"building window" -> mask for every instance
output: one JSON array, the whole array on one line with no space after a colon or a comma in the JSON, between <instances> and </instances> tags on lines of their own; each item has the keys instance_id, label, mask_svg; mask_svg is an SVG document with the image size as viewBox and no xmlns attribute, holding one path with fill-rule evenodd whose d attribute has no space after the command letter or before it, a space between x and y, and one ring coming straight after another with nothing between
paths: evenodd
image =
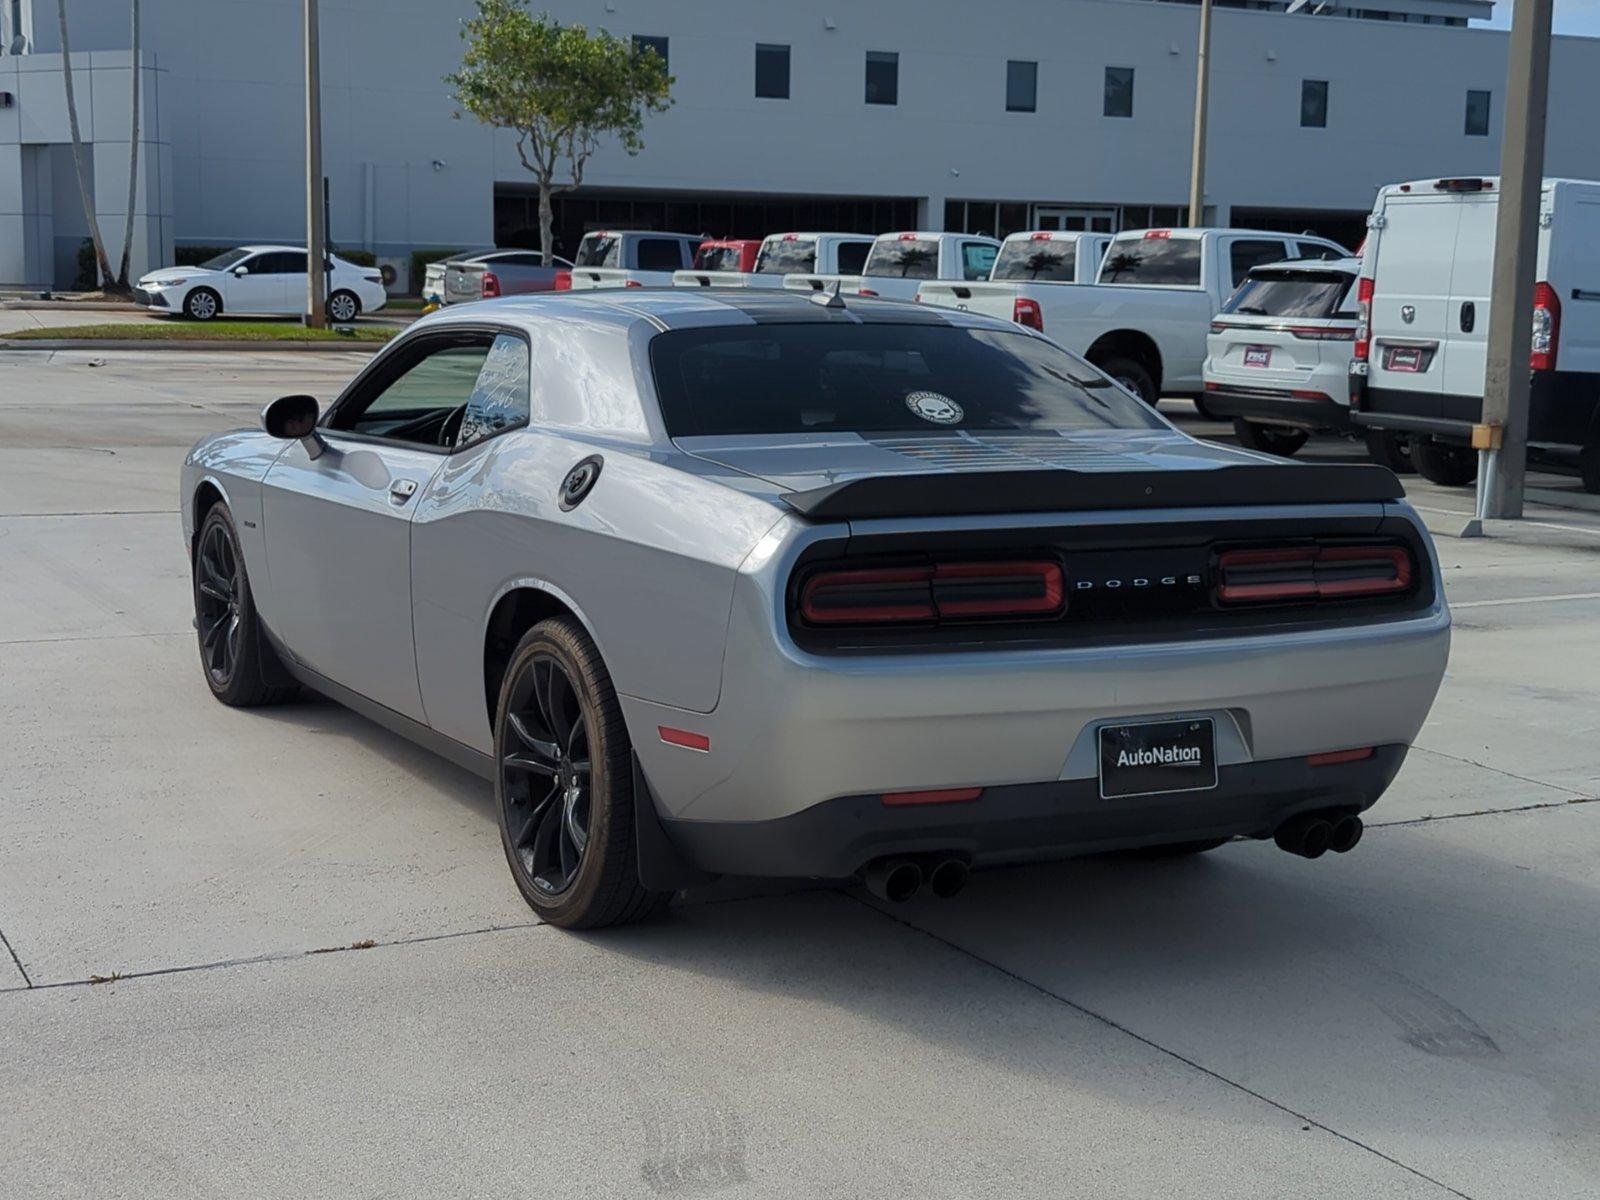
<instances>
[{"instance_id":1,"label":"building window","mask_svg":"<svg viewBox=\"0 0 1600 1200\"><path fill-rule=\"evenodd\" d=\"M869 104L896 105L898 100L898 52L867 51L865 70L865 102Z\"/></svg>"},{"instance_id":2,"label":"building window","mask_svg":"<svg viewBox=\"0 0 1600 1200\"><path fill-rule=\"evenodd\" d=\"M1485 90L1469 90L1466 95L1465 120L1465 135L1470 136L1489 136L1491 91Z\"/></svg>"},{"instance_id":3,"label":"building window","mask_svg":"<svg viewBox=\"0 0 1600 1200\"><path fill-rule=\"evenodd\" d=\"M1010 112L1035 112L1037 95L1037 62L1012 60L1007 62L1006 91L1006 110Z\"/></svg>"},{"instance_id":4,"label":"building window","mask_svg":"<svg viewBox=\"0 0 1600 1200\"><path fill-rule=\"evenodd\" d=\"M760 98L788 99L790 95L790 46L758 43L756 47L755 68L755 97Z\"/></svg>"},{"instance_id":5,"label":"building window","mask_svg":"<svg viewBox=\"0 0 1600 1200\"><path fill-rule=\"evenodd\" d=\"M1311 128L1325 128L1327 123L1329 81L1315 80L1302 80L1300 126Z\"/></svg>"},{"instance_id":6,"label":"building window","mask_svg":"<svg viewBox=\"0 0 1600 1200\"><path fill-rule=\"evenodd\" d=\"M647 50L652 51L660 57L664 69L668 68L668 38L664 36L633 35L632 42L635 53L642 53Z\"/></svg>"},{"instance_id":7,"label":"building window","mask_svg":"<svg viewBox=\"0 0 1600 1200\"><path fill-rule=\"evenodd\" d=\"M1133 114L1134 80L1134 69L1125 67L1106 67L1104 78L1104 101L1103 112L1105 116L1131 118Z\"/></svg>"}]
</instances>

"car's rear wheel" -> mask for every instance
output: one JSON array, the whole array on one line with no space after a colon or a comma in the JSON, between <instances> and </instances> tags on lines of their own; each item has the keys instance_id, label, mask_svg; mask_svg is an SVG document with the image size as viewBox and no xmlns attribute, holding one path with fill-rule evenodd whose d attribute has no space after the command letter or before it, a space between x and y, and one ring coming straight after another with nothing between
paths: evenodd
<instances>
[{"instance_id":1,"label":"car's rear wheel","mask_svg":"<svg viewBox=\"0 0 1600 1200\"><path fill-rule=\"evenodd\" d=\"M349 290L340 290L333 293L327 301L328 318L339 323L354 322L361 310L359 299Z\"/></svg>"},{"instance_id":2,"label":"car's rear wheel","mask_svg":"<svg viewBox=\"0 0 1600 1200\"><path fill-rule=\"evenodd\" d=\"M1407 441L1386 430L1369 428L1365 433L1365 441L1370 461L1389 468L1397 474L1411 474L1417 471L1411 457L1410 446Z\"/></svg>"},{"instance_id":3,"label":"car's rear wheel","mask_svg":"<svg viewBox=\"0 0 1600 1200\"><path fill-rule=\"evenodd\" d=\"M1142 364L1133 359L1122 357L1111 357L1095 364L1106 374L1153 408L1158 404L1159 396L1154 379Z\"/></svg>"},{"instance_id":4,"label":"car's rear wheel","mask_svg":"<svg viewBox=\"0 0 1600 1200\"><path fill-rule=\"evenodd\" d=\"M1192 398L1192 402L1199 416L1205 421L1216 421L1223 420L1209 406L1203 397L1197 396Z\"/></svg>"},{"instance_id":5,"label":"car's rear wheel","mask_svg":"<svg viewBox=\"0 0 1600 1200\"><path fill-rule=\"evenodd\" d=\"M285 675L259 625L245 564L231 516L220 502L209 509L197 538L192 568L197 637L207 685L218 700L230 706L249 707L288 699L298 690L293 684L268 683L268 678L281 678Z\"/></svg>"},{"instance_id":6,"label":"car's rear wheel","mask_svg":"<svg viewBox=\"0 0 1600 1200\"><path fill-rule=\"evenodd\" d=\"M1469 447L1454 445L1427 438L1419 438L1412 441L1411 456L1417 471L1424 479L1441 486L1461 487L1471 484L1477 476L1477 453Z\"/></svg>"},{"instance_id":7,"label":"car's rear wheel","mask_svg":"<svg viewBox=\"0 0 1600 1200\"><path fill-rule=\"evenodd\" d=\"M1235 417L1233 424L1236 436L1240 443L1249 449L1284 457L1291 457L1305 445L1309 438L1308 431L1287 426L1259 424Z\"/></svg>"},{"instance_id":8,"label":"car's rear wheel","mask_svg":"<svg viewBox=\"0 0 1600 1200\"><path fill-rule=\"evenodd\" d=\"M183 311L186 316L197 321L209 321L220 315L222 308L221 297L211 288L200 287L192 290L185 297Z\"/></svg>"},{"instance_id":9,"label":"car's rear wheel","mask_svg":"<svg viewBox=\"0 0 1600 1200\"><path fill-rule=\"evenodd\" d=\"M1579 462L1581 479L1584 489L1591 494L1600 494L1600 440L1592 441L1582 449Z\"/></svg>"},{"instance_id":10,"label":"car's rear wheel","mask_svg":"<svg viewBox=\"0 0 1600 1200\"><path fill-rule=\"evenodd\" d=\"M496 794L503 845L511 872L526 901L545 922L569 928L592 928L636 921L664 907L669 894L646 890L639 878L634 833L634 802L651 802L633 794L631 745L608 672L594 644L579 625L567 618L553 618L537 625L520 640L502 680L495 725Z\"/></svg>"}]
</instances>

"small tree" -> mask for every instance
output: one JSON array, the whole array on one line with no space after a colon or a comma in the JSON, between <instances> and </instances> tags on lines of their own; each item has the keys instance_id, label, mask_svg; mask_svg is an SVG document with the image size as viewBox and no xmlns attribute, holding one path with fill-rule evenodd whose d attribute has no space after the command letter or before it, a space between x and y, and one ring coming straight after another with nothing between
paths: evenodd
<instances>
[{"instance_id":1,"label":"small tree","mask_svg":"<svg viewBox=\"0 0 1600 1200\"><path fill-rule=\"evenodd\" d=\"M587 162L607 135L616 137L630 156L643 149L641 133L645 113L668 109L672 80L662 59L652 50L635 51L631 44L600 29L592 34L583 26L561 26L546 14L531 15L524 0L476 0L477 14L464 22L461 35L467 46L460 69L444 78L453 87L456 102L481 122L515 132L519 158L538 184L540 236L544 265L553 263L553 196L580 187Z\"/></svg>"},{"instance_id":2,"label":"small tree","mask_svg":"<svg viewBox=\"0 0 1600 1200\"><path fill-rule=\"evenodd\" d=\"M63 75L71 143L76 176L89 233L103 287L115 288L114 278L101 234L93 199L88 186L73 77L66 0L58 0L59 35L63 60Z\"/></svg>"}]
</instances>

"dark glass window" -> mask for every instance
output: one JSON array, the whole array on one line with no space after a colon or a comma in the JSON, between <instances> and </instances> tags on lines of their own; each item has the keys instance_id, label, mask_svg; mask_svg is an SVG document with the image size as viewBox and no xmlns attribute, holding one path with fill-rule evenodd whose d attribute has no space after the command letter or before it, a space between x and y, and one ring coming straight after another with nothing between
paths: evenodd
<instances>
[{"instance_id":1,"label":"dark glass window","mask_svg":"<svg viewBox=\"0 0 1600 1200\"><path fill-rule=\"evenodd\" d=\"M586 267L608 268L620 266L620 237L606 233L591 233L583 237L577 255L574 260L575 266Z\"/></svg>"},{"instance_id":2,"label":"dark glass window","mask_svg":"<svg viewBox=\"0 0 1600 1200\"><path fill-rule=\"evenodd\" d=\"M790 49L789 45L757 44L755 52L755 97L760 98L788 99L790 95Z\"/></svg>"},{"instance_id":3,"label":"dark glass window","mask_svg":"<svg viewBox=\"0 0 1600 1200\"><path fill-rule=\"evenodd\" d=\"M1126 67L1106 67L1104 77L1104 99L1103 114L1108 117L1132 118L1133 114L1134 84L1134 69Z\"/></svg>"},{"instance_id":4,"label":"dark glass window","mask_svg":"<svg viewBox=\"0 0 1600 1200\"><path fill-rule=\"evenodd\" d=\"M1004 243L994 267L991 277L995 281L1036 280L1072 282L1075 278L1076 246L1073 241L1051 239L1046 236L1010 239Z\"/></svg>"},{"instance_id":5,"label":"dark glass window","mask_svg":"<svg viewBox=\"0 0 1600 1200\"><path fill-rule=\"evenodd\" d=\"M1037 62L1012 60L1007 62L1006 91L1006 110L1013 112L1035 112L1037 97Z\"/></svg>"},{"instance_id":6,"label":"dark glass window","mask_svg":"<svg viewBox=\"0 0 1600 1200\"><path fill-rule=\"evenodd\" d=\"M1300 123L1301 127L1325 128L1327 122L1329 85L1327 81L1317 80L1302 80Z\"/></svg>"},{"instance_id":7,"label":"dark glass window","mask_svg":"<svg viewBox=\"0 0 1600 1200\"><path fill-rule=\"evenodd\" d=\"M637 248L637 261L639 270L656 271L676 271L684 266L681 243L675 239L646 237L640 239Z\"/></svg>"},{"instance_id":8,"label":"dark glass window","mask_svg":"<svg viewBox=\"0 0 1600 1200\"><path fill-rule=\"evenodd\" d=\"M1465 135L1470 136L1489 136L1490 117L1491 92L1487 90L1469 90L1466 95L1465 120Z\"/></svg>"},{"instance_id":9,"label":"dark glass window","mask_svg":"<svg viewBox=\"0 0 1600 1200\"><path fill-rule=\"evenodd\" d=\"M1243 315L1292 318L1325 318L1341 315L1341 304L1356 278L1351 273L1325 271L1258 269L1252 272L1225 303L1221 311Z\"/></svg>"},{"instance_id":10,"label":"dark glass window","mask_svg":"<svg viewBox=\"0 0 1600 1200\"><path fill-rule=\"evenodd\" d=\"M680 329L659 334L650 343L651 360L664 421L672 437L855 432L935 434L960 430L1046 433L1060 429L1158 429L1160 422L1145 405L1053 344L1025 333L967 329L945 325L876 323L849 326L830 322Z\"/></svg>"},{"instance_id":11,"label":"dark glass window","mask_svg":"<svg viewBox=\"0 0 1600 1200\"><path fill-rule=\"evenodd\" d=\"M863 275L870 276L934 279L937 275L939 243L935 240L916 238L912 236L903 236L896 238L881 238L875 241L865 262Z\"/></svg>"},{"instance_id":12,"label":"dark glass window","mask_svg":"<svg viewBox=\"0 0 1600 1200\"><path fill-rule=\"evenodd\" d=\"M788 235L779 239L765 241L758 254L754 272L764 274L802 274L811 272L815 269L817 244L814 239Z\"/></svg>"},{"instance_id":13,"label":"dark glass window","mask_svg":"<svg viewBox=\"0 0 1600 1200\"><path fill-rule=\"evenodd\" d=\"M668 67L668 37L662 36L633 35L632 43L636 53L641 53L647 50L652 51L660 57L664 69Z\"/></svg>"},{"instance_id":14,"label":"dark glass window","mask_svg":"<svg viewBox=\"0 0 1600 1200\"><path fill-rule=\"evenodd\" d=\"M1184 286L1199 286L1201 274L1201 241L1197 238L1156 237L1148 234L1141 237L1119 238L1111 243L1101 268L1099 282L1118 284Z\"/></svg>"},{"instance_id":15,"label":"dark glass window","mask_svg":"<svg viewBox=\"0 0 1600 1200\"><path fill-rule=\"evenodd\" d=\"M857 275L863 272L867 258L873 243L869 241L862 242L842 243L837 247L838 273L844 275Z\"/></svg>"},{"instance_id":16,"label":"dark glass window","mask_svg":"<svg viewBox=\"0 0 1600 1200\"><path fill-rule=\"evenodd\" d=\"M1242 239L1233 242L1230 248L1231 282L1235 288L1241 283L1252 268L1262 264L1282 261L1288 257L1288 251L1283 241L1263 239Z\"/></svg>"},{"instance_id":17,"label":"dark glass window","mask_svg":"<svg viewBox=\"0 0 1600 1200\"><path fill-rule=\"evenodd\" d=\"M964 242L962 246L963 278L969 281L988 280L998 252L997 248L987 243L977 242Z\"/></svg>"},{"instance_id":18,"label":"dark glass window","mask_svg":"<svg viewBox=\"0 0 1600 1200\"><path fill-rule=\"evenodd\" d=\"M867 51L865 59L865 103L872 104L896 105L898 101L898 52Z\"/></svg>"},{"instance_id":19,"label":"dark glass window","mask_svg":"<svg viewBox=\"0 0 1600 1200\"><path fill-rule=\"evenodd\" d=\"M707 244L700 247L695 254L693 268L700 271L740 272L743 252L741 247L729 245L719 246Z\"/></svg>"}]
</instances>

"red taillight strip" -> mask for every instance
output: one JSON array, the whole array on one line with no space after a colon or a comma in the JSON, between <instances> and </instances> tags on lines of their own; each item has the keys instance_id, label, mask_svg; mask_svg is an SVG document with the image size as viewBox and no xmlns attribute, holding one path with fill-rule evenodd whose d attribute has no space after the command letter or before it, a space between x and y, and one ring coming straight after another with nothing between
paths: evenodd
<instances>
[{"instance_id":1,"label":"red taillight strip","mask_svg":"<svg viewBox=\"0 0 1600 1200\"><path fill-rule=\"evenodd\" d=\"M1314 767L1338 764L1366 760L1374 755L1374 747L1365 747L1316 754L1306 757L1307 764Z\"/></svg>"},{"instance_id":2,"label":"red taillight strip","mask_svg":"<svg viewBox=\"0 0 1600 1200\"><path fill-rule=\"evenodd\" d=\"M1399 545L1371 546L1315 546L1225 551L1218 559L1216 598L1225 604L1302 600L1321 600L1390 595L1410 590L1414 576L1414 562L1409 549ZM1229 571L1243 567L1268 576L1257 581L1229 582ZM1337 573L1354 571L1363 565L1386 572L1339 579ZM1286 574L1301 568L1286 578L1270 578L1271 572L1261 568L1283 567Z\"/></svg>"},{"instance_id":3,"label":"red taillight strip","mask_svg":"<svg viewBox=\"0 0 1600 1200\"><path fill-rule=\"evenodd\" d=\"M706 735L672 727L658 726L658 735L663 743L701 752L710 752L710 738Z\"/></svg>"},{"instance_id":4,"label":"red taillight strip","mask_svg":"<svg viewBox=\"0 0 1600 1200\"><path fill-rule=\"evenodd\" d=\"M966 802L978 799L983 793L984 788L978 787L884 793L881 798L885 806L919 805Z\"/></svg>"},{"instance_id":5,"label":"red taillight strip","mask_svg":"<svg viewBox=\"0 0 1600 1200\"><path fill-rule=\"evenodd\" d=\"M818 624L933 620L936 614L929 585L933 577L933 566L834 571L822 572L808 580L802 592L801 613L806 620ZM888 602L827 605L828 594L875 587L896 590L897 603Z\"/></svg>"},{"instance_id":6,"label":"red taillight strip","mask_svg":"<svg viewBox=\"0 0 1600 1200\"><path fill-rule=\"evenodd\" d=\"M1052 614L1060 610L1065 592L1063 574L1059 565L1053 562L1029 561L940 564L934 568L934 604L939 616L1005 615L1033 615ZM940 590L940 583L952 583L962 580L1038 581L1039 595L988 598L959 598L948 593L958 591L960 586Z\"/></svg>"},{"instance_id":7,"label":"red taillight strip","mask_svg":"<svg viewBox=\"0 0 1600 1200\"><path fill-rule=\"evenodd\" d=\"M800 593L800 615L807 623L822 625L936 621L969 617L1049 617L1062 611L1065 595L1064 575L1059 564L1049 560L1010 560L925 564L916 566L818 571L805 581Z\"/></svg>"}]
</instances>

